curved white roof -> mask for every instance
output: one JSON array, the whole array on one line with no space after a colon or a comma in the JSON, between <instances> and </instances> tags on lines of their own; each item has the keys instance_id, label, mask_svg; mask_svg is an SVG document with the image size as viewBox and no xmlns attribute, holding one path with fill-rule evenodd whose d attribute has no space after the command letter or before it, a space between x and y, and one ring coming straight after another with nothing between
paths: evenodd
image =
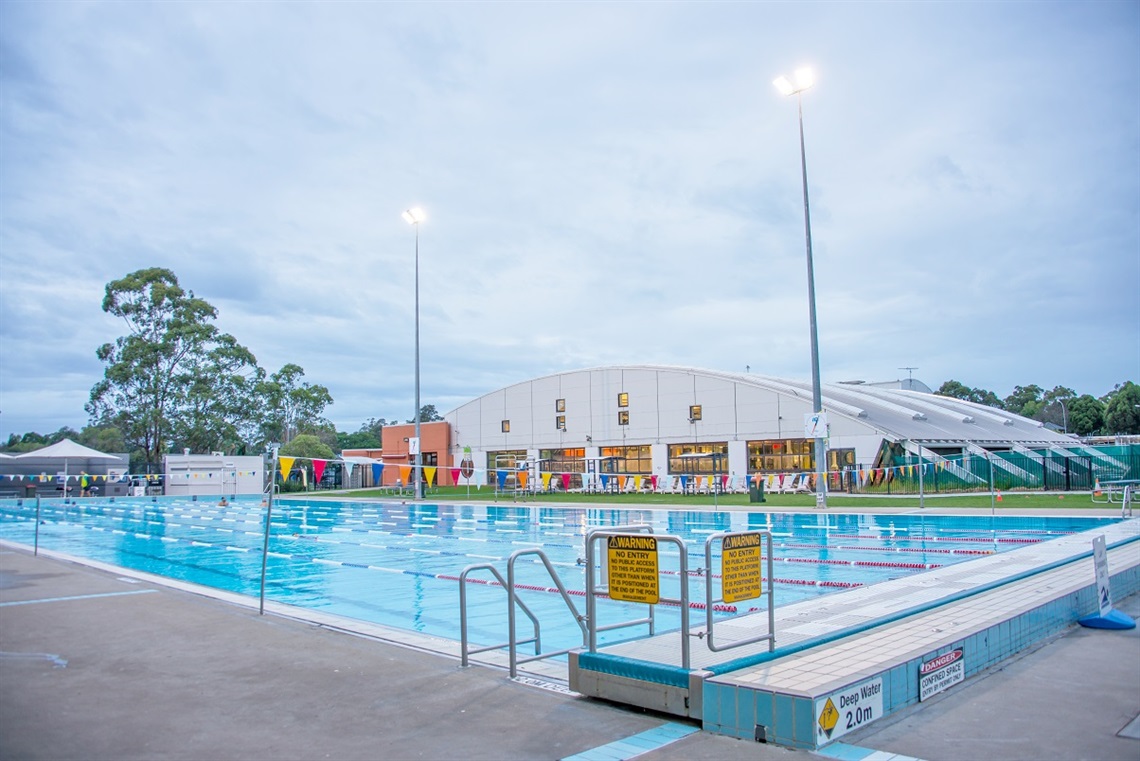
<instances>
[{"instance_id":1,"label":"curved white roof","mask_svg":"<svg viewBox=\"0 0 1140 761\"><path fill-rule=\"evenodd\" d=\"M1016 444L1029 447L1070 446L1077 441L1071 436L1049 430L1037 421L967 401L911 390L893 389L867 384L837 383L822 385L821 392L823 407L829 416L845 417L876 431L889 440L905 440L936 446L967 442L1002 446ZM813 390L810 381L781 378L749 373L734 373L681 366L659 365L623 365L588 368L551 374L506 387L510 388L539 380L578 373L611 372L624 370L673 372L718 379L765 389L780 395L811 403Z\"/></svg>"}]
</instances>

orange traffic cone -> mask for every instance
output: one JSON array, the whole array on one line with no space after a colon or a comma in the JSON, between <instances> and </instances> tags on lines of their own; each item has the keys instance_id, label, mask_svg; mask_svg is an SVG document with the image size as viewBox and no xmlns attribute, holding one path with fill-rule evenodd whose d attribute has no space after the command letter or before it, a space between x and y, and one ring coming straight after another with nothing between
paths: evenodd
<instances>
[{"instance_id":1,"label":"orange traffic cone","mask_svg":"<svg viewBox=\"0 0 1140 761\"><path fill-rule=\"evenodd\" d=\"M997 502L1001 502L1003 498L1001 493L999 490L996 495L996 500Z\"/></svg>"}]
</instances>

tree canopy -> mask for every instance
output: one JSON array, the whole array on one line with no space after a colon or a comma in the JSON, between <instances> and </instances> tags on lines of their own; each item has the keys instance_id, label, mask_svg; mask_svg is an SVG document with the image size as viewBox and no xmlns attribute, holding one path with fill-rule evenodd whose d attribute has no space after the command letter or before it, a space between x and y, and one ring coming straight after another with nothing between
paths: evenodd
<instances>
[{"instance_id":1,"label":"tree canopy","mask_svg":"<svg viewBox=\"0 0 1140 761\"><path fill-rule=\"evenodd\" d=\"M127 334L98 348L96 354L105 364L104 377L92 389L86 409L93 427L118 430L126 446L143 462L156 463L172 448L238 453L260 451L269 440L288 442L302 430L332 427L322 415L333 400L326 387L298 381L305 373L299 365L288 364L268 378L250 351L214 324L218 311L206 301L183 289L173 271L164 268L142 269L107 284L102 310L125 320Z\"/></svg>"}]
</instances>

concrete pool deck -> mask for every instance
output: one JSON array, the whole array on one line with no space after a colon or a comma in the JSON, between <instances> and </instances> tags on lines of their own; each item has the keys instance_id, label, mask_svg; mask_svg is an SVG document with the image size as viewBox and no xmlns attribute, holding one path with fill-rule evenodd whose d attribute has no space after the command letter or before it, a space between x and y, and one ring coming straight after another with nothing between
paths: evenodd
<instances>
[{"instance_id":1,"label":"concrete pool deck","mask_svg":"<svg viewBox=\"0 0 1140 761\"><path fill-rule=\"evenodd\" d=\"M308 758L555 759L581 754L583 758L631 758L630 751L608 753L605 747L676 723L670 718L510 681L501 670L482 667L460 669L454 659L277 615L258 616L255 610L106 568L94 568L0 543L0 759ZM842 751L849 758L900 756L927 759L1136 759L1140 751L1140 631L1070 630L930 700L885 718L814 754L697 731L639 756L649 761L820 758ZM1117 603L1133 617L1140 616L1140 595Z\"/></svg>"}]
</instances>

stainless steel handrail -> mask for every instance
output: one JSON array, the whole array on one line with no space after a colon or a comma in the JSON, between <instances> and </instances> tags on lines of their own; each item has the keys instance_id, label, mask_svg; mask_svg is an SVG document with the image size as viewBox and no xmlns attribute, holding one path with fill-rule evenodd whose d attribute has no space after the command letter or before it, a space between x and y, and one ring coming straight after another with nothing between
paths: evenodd
<instances>
[{"instance_id":1,"label":"stainless steel handrail","mask_svg":"<svg viewBox=\"0 0 1140 761\"><path fill-rule=\"evenodd\" d=\"M461 666L465 667L469 666L469 655L499 649L510 646L513 663L516 645L534 642L536 655L540 652L540 625L538 619L525 603L515 598L508 592L508 599L512 612L510 616L513 622L513 604L517 603L532 622L534 629L534 638L515 643L515 629L512 623L510 630L510 639L506 642L473 649L468 647L468 635L466 594L467 578L470 573L477 570L489 570L503 588L509 590L513 589L492 564L471 564L460 573L459 580L461 644ZM513 665L510 676L515 677Z\"/></svg>"},{"instance_id":2,"label":"stainless steel handrail","mask_svg":"<svg viewBox=\"0 0 1140 761\"><path fill-rule=\"evenodd\" d=\"M604 529L588 532L586 545L587 581L587 613L586 617L589 631L588 650L592 653L597 652L597 632L603 630L597 626L596 605L596 592L600 591L595 583L595 547L598 540L628 534L630 527L619 527L626 530ZM681 610L681 652L682 668L690 669L688 570L687 551L683 540L678 536L653 534L654 538L661 542L678 545L679 551L679 569L681 594L679 599L659 598L664 602L672 602L678 604ZM627 622L618 626L633 625L652 620L653 605L650 605L650 618L643 621ZM652 533L651 527L637 526L638 531Z\"/></svg>"},{"instance_id":3,"label":"stainless steel handrail","mask_svg":"<svg viewBox=\"0 0 1140 761\"><path fill-rule=\"evenodd\" d=\"M516 630L516 616L514 611L515 603L522 605L516 594L514 581L515 575L515 563L519 557L527 555L537 555L550 575L567 607L573 615L582 633L582 645L586 645L587 627L583 622L583 618L546 555L540 548L519 549L509 556L507 570L508 612L508 624L510 641L515 644ZM535 657L518 660L516 646L512 644L509 651L510 667L510 674L513 679L517 675L517 664L564 654L575 648L570 648L545 653L541 653L537 644Z\"/></svg>"},{"instance_id":4,"label":"stainless steel handrail","mask_svg":"<svg viewBox=\"0 0 1140 761\"><path fill-rule=\"evenodd\" d=\"M773 540L771 531L758 531L754 532L722 532L708 536L705 543L706 616L706 631L696 636L704 637L710 651L718 652L766 640L769 642L769 651L773 651L775 646L773 566ZM713 597L712 546L715 541L721 541L723 558L723 541L725 537L737 533L756 533L766 540L767 574L768 633L720 646L714 644L714 603L723 603L723 572L722 575L722 595L718 599Z\"/></svg>"}]
</instances>

